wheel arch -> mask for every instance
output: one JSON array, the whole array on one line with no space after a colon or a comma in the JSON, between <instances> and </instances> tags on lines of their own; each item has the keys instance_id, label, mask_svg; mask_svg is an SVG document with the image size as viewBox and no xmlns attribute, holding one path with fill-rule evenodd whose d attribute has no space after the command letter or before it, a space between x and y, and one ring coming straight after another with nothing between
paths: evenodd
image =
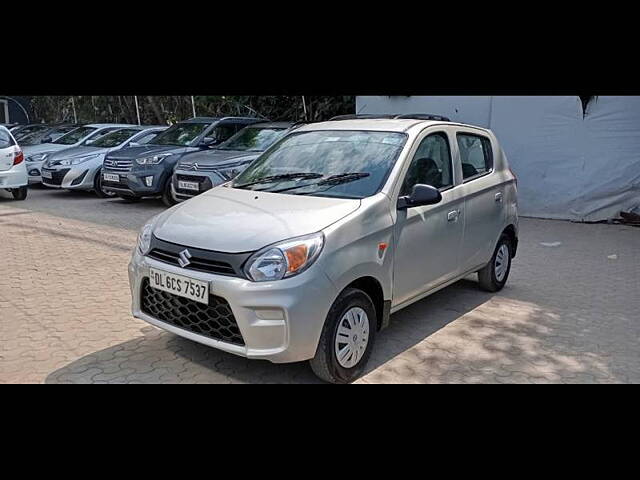
<instances>
[{"instance_id":1,"label":"wheel arch","mask_svg":"<svg viewBox=\"0 0 640 480\"><path fill-rule=\"evenodd\" d=\"M371 276L364 276L353 281L343 289L341 293L350 288L358 289L366 293L372 300L376 312L377 328L379 330L386 328L389 323L391 305L391 301L385 301L383 288L379 280Z\"/></svg>"}]
</instances>

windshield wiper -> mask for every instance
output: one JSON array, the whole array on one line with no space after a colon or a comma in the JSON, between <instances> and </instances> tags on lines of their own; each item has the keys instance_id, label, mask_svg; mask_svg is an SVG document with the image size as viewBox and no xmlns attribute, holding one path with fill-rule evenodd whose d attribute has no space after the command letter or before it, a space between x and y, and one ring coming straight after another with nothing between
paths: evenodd
<instances>
[{"instance_id":1,"label":"windshield wiper","mask_svg":"<svg viewBox=\"0 0 640 480\"><path fill-rule=\"evenodd\" d=\"M255 181L243 184L238 185L234 185L235 188L241 188L260 184L265 183L277 182L281 181L301 179L301 180L321 178L324 176L317 173L307 173L301 172L299 173L294 173L275 175L267 176L259 179Z\"/></svg>"},{"instance_id":2,"label":"windshield wiper","mask_svg":"<svg viewBox=\"0 0 640 480\"><path fill-rule=\"evenodd\" d=\"M361 172L355 172L351 173L347 173L335 175L324 178L318 182L303 184L305 185L297 185L292 187L271 191L274 193L281 193L306 187L315 186L333 186L351 182L364 178L369 177L371 173Z\"/></svg>"}]
</instances>

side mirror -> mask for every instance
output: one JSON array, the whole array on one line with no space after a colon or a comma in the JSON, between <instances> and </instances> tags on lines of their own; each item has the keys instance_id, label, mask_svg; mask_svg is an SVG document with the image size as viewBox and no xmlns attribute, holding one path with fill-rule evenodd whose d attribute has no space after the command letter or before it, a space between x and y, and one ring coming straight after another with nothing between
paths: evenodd
<instances>
[{"instance_id":1,"label":"side mirror","mask_svg":"<svg viewBox=\"0 0 640 480\"><path fill-rule=\"evenodd\" d=\"M432 186L422 184L418 184L413 187L411 195L398 198L398 204L397 208L400 210L404 210L415 207L438 204L442 201L442 196L439 190Z\"/></svg>"},{"instance_id":2,"label":"side mirror","mask_svg":"<svg viewBox=\"0 0 640 480\"><path fill-rule=\"evenodd\" d=\"M218 138L212 137L206 137L200 142L200 146L205 148L213 146L218 144L219 142Z\"/></svg>"},{"instance_id":3,"label":"side mirror","mask_svg":"<svg viewBox=\"0 0 640 480\"><path fill-rule=\"evenodd\" d=\"M51 143L53 140L51 136L47 136L43 138L42 138L40 143L44 144L47 143Z\"/></svg>"}]
</instances>

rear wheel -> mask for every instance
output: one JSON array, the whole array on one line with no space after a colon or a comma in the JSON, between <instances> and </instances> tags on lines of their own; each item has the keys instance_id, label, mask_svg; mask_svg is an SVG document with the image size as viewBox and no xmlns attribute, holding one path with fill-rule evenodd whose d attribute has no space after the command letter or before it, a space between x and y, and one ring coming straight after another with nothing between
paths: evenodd
<instances>
[{"instance_id":1,"label":"rear wheel","mask_svg":"<svg viewBox=\"0 0 640 480\"><path fill-rule=\"evenodd\" d=\"M94 181L94 191L96 195L100 198L112 198L116 196L116 194L112 192L103 190L102 174L101 170L96 173L96 177Z\"/></svg>"},{"instance_id":2,"label":"rear wheel","mask_svg":"<svg viewBox=\"0 0 640 480\"><path fill-rule=\"evenodd\" d=\"M510 272L513 247L511 240L508 235L503 234L500 239L491 260L483 269L478 272L479 284L482 289L491 292L497 292L503 289L507 281Z\"/></svg>"},{"instance_id":3,"label":"rear wheel","mask_svg":"<svg viewBox=\"0 0 640 480\"><path fill-rule=\"evenodd\" d=\"M172 179L170 176L166 183L163 193L162 198L163 203L168 207L172 207L172 206L176 205L177 202L175 200L173 196L172 189Z\"/></svg>"},{"instance_id":4,"label":"rear wheel","mask_svg":"<svg viewBox=\"0 0 640 480\"><path fill-rule=\"evenodd\" d=\"M21 201L25 200L27 198L28 192L28 188L29 187L25 186L23 187L15 188L11 190L14 200Z\"/></svg>"},{"instance_id":5,"label":"rear wheel","mask_svg":"<svg viewBox=\"0 0 640 480\"><path fill-rule=\"evenodd\" d=\"M377 326L375 308L369 296L364 292L358 289L346 289L334 303L327 317L315 357L310 362L311 367L315 374L323 380L332 383L350 383L359 377L363 372L372 350L375 338Z\"/></svg>"}]
</instances>

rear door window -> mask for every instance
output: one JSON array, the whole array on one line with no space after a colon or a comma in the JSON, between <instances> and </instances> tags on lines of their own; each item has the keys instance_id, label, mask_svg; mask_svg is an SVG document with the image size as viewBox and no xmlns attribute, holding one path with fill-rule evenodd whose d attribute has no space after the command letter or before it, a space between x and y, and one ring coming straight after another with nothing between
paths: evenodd
<instances>
[{"instance_id":1,"label":"rear door window","mask_svg":"<svg viewBox=\"0 0 640 480\"><path fill-rule=\"evenodd\" d=\"M493 153L490 140L486 137L478 135L463 133L458 133L457 138L463 174L463 179L467 181L491 172L493 169Z\"/></svg>"}]
</instances>

